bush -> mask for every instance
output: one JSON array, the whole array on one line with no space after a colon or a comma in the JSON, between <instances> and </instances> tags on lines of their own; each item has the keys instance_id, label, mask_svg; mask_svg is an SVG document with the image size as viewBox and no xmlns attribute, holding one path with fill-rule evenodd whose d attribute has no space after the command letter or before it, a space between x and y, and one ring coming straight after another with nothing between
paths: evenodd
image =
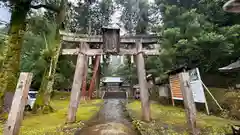
<instances>
[{"instance_id":1,"label":"bush","mask_svg":"<svg viewBox=\"0 0 240 135\"><path fill-rule=\"evenodd\" d=\"M227 113L229 117L231 117L235 119L240 119L240 92L228 92L224 95L224 99L222 104L223 108L227 110L225 113Z\"/></svg>"},{"instance_id":2,"label":"bush","mask_svg":"<svg viewBox=\"0 0 240 135\"><path fill-rule=\"evenodd\" d=\"M220 111L220 110L216 104L207 92L205 92L208 103L211 113L215 114L220 115L223 117L227 118L228 117L240 120L240 92L236 91L231 91L226 89L214 88L210 88L210 90L213 95L219 103L224 110L222 111Z\"/></svg>"}]
</instances>

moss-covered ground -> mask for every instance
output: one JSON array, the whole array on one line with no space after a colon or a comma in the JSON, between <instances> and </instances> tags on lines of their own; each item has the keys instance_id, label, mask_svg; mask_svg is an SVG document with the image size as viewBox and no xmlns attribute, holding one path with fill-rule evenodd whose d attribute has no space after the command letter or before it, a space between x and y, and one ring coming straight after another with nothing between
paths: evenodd
<instances>
[{"instance_id":1,"label":"moss-covered ground","mask_svg":"<svg viewBox=\"0 0 240 135\"><path fill-rule=\"evenodd\" d=\"M69 99L67 98L63 100L56 99L52 101L52 107L56 110L52 113L46 114L35 114L27 113L24 118L20 131L20 135L69 135L74 133L77 129L82 127L86 121L92 118L99 110L101 106L102 102L102 100L93 100L85 102L82 102L79 106L77 113L77 119L76 123L70 124L65 124L68 106L69 104ZM3 129L4 128L1 128L0 133L0 135ZM3 123L1 126L3 127Z\"/></svg>"},{"instance_id":2,"label":"moss-covered ground","mask_svg":"<svg viewBox=\"0 0 240 135\"><path fill-rule=\"evenodd\" d=\"M186 119L184 109L176 107L168 106L164 106L158 103L151 103L151 116L153 120L149 123L144 123L146 122L141 121L141 105L140 101L131 101L127 106L127 108L131 117L133 118L133 122L137 128L141 131L143 135L150 135L148 134L155 135L166 135L164 134L173 135L183 135L188 134L187 131ZM231 133L231 126L229 125L240 125L240 121L235 121L214 116L209 116L203 113L197 113L197 126L203 135L224 135L227 133Z\"/></svg>"}]
</instances>

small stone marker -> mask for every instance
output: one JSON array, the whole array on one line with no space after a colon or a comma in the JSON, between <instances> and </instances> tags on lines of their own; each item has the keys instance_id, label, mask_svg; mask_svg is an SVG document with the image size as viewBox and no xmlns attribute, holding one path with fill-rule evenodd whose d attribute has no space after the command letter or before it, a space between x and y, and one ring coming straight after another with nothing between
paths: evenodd
<instances>
[{"instance_id":1,"label":"small stone marker","mask_svg":"<svg viewBox=\"0 0 240 135\"><path fill-rule=\"evenodd\" d=\"M189 76L188 72L184 72L179 74L180 80L180 87L183 95L184 105L187 121L187 123L189 127L190 133L193 135L198 135L198 132L196 126L196 109L194 100L191 88L190 87L190 83L189 85L190 79L189 81Z\"/></svg>"},{"instance_id":2,"label":"small stone marker","mask_svg":"<svg viewBox=\"0 0 240 135\"><path fill-rule=\"evenodd\" d=\"M20 75L16 89L13 99L11 108L10 112L8 116L8 120L5 126L4 133L4 135L18 135L22 120L23 120L23 116L24 110L26 103L28 94L32 79L32 73L26 73L22 72Z\"/></svg>"}]
</instances>

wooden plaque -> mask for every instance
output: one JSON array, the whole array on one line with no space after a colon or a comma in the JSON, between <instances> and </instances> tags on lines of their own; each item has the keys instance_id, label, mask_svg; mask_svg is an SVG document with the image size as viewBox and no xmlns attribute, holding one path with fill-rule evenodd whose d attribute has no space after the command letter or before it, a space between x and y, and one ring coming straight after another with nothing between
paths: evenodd
<instances>
[{"instance_id":1,"label":"wooden plaque","mask_svg":"<svg viewBox=\"0 0 240 135\"><path fill-rule=\"evenodd\" d=\"M112 28L102 28L103 36L103 51L106 53L114 54L115 53L119 53L120 49L120 29Z\"/></svg>"}]
</instances>

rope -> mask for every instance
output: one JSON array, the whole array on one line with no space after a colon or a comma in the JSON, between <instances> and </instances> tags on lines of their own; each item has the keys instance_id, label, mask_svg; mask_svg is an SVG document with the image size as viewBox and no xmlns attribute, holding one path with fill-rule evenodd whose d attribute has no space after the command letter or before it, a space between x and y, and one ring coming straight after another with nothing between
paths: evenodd
<instances>
[{"instance_id":1,"label":"rope","mask_svg":"<svg viewBox=\"0 0 240 135\"><path fill-rule=\"evenodd\" d=\"M77 53L84 55L85 56L89 56L84 52L80 51Z\"/></svg>"},{"instance_id":2,"label":"rope","mask_svg":"<svg viewBox=\"0 0 240 135\"><path fill-rule=\"evenodd\" d=\"M144 54L144 51L139 51L135 54L133 55L137 55L141 53Z\"/></svg>"}]
</instances>

